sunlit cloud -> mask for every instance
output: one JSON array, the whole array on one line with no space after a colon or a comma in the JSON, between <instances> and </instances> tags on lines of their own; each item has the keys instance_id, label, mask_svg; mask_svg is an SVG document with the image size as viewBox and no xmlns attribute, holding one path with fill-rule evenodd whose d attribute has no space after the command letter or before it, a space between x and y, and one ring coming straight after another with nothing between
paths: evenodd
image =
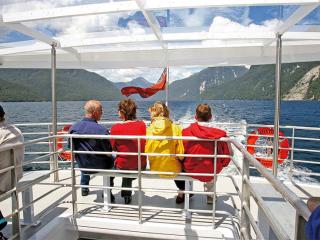
<instances>
[{"instance_id":1,"label":"sunlit cloud","mask_svg":"<svg viewBox=\"0 0 320 240\"><path fill-rule=\"evenodd\" d=\"M127 82L132 80L138 77L142 77L150 82L155 83L159 78L163 70L159 68L137 68L133 69L117 69L95 70L89 70L96 73L104 77L113 82ZM169 78L170 82L188 77L193 74L203 69L203 67L173 67L169 69Z\"/></svg>"},{"instance_id":2,"label":"sunlit cloud","mask_svg":"<svg viewBox=\"0 0 320 240\"><path fill-rule=\"evenodd\" d=\"M209 33L212 37L212 34L217 33L234 32L253 33L257 32L274 31L282 22L281 20L275 19L265 21L262 25L260 25L252 23L247 25L243 25L237 22L235 22L227 18L221 17L220 16L214 18L211 25L210 24Z\"/></svg>"}]
</instances>

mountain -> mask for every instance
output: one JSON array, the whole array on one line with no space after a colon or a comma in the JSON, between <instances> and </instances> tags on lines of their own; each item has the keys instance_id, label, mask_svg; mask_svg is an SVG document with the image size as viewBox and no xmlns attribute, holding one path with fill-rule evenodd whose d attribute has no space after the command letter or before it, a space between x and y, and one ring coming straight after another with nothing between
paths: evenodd
<instances>
[{"instance_id":1,"label":"mountain","mask_svg":"<svg viewBox=\"0 0 320 240\"><path fill-rule=\"evenodd\" d=\"M136 78L128 82L115 82L114 85L119 89L124 88L122 87L135 86L145 88L153 84L147 81L147 80L142 77L137 77L139 78Z\"/></svg>"},{"instance_id":2,"label":"mountain","mask_svg":"<svg viewBox=\"0 0 320 240\"><path fill-rule=\"evenodd\" d=\"M205 69L186 78L172 82L169 86L169 100L197 100L201 99L202 93L208 88L212 88L218 86L227 82L232 82L236 79L240 77L248 71L248 69L244 67L240 66L234 66L232 67L210 67ZM155 100L161 100L165 99L165 94L162 90L162 92L158 94L151 99Z\"/></svg>"},{"instance_id":3,"label":"mountain","mask_svg":"<svg viewBox=\"0 0 320 240\"><path fill-rule=\"evenodd\" d=\"M122 87L134 86L144 88L148 87L154 84L152 83L151 83L144 78L143 77L139 77L127 82L117 82L113 84L119 89L124 88ZM140 95L136 94L134 94L129 97L140 101L142 100L146 100L145 99L140 97Z\"/></svg>"},{"instance_id":4,"label":"mountain","mask_svg":"<svg viewBox=\"0 0 320 240\"><path fill-rule=\"evenodd\" d=\"M120 92L110 81L95 73L79 69L58 69L56 72L56 78L57 100L63 101L74 100L87 100L91 99L106 100L117 100L121 98ZM51 73L50 69L0 69L0 101L51 101Z\"/></svg>"},{"instance_id":5,"label":"mountain","mask_svg":"<svg viewBox=\"0 0 320 240\"><path fill-rule=\"evenodd\" d=\"M311 100L316 99L320 99L320 64L309 71L295 84L293 88L292 88L284 95L284 99L287 100L292 100L309 99Z\"/></svg>"},{"instance_id":6,"label":"mountain","mask_svg":"<svg viewBox=\"0 0 320 240\"><path fill-rule=\"evenodd\" d=\"M206 89L202 94L200 98L207 99L273 99L274 93L275 65L257 65L250 67L249 71L234 81L230 82L225 82L221 85ZM317 76L317 68L319 72L320 62L305 62L303 63L290 63L282 64L281 87L282 98L290 99L290 91L295 88L302 90L297 85L307 81L308 83L307 87L304 94L292 99L319 99L319 74ZM307 75L314 76L308 78ZM304 81L303 78L307 78Z\"/></svg>"}]
</instances>

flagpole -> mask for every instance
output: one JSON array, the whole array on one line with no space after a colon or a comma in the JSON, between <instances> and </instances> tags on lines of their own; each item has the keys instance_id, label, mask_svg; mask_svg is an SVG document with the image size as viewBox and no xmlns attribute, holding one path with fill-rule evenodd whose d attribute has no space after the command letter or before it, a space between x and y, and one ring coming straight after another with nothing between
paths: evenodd
<instances>
[{"instance_id":1,"label":"flagpole","mask_svg":"<svg viewBox=\"0 0 320 240\"><path fill-rule=\"evenodd\" d=\"M166 71L167 76L166 89L166 106L168 106L168 102L169 88L169 67L166 68L167 73Z\"/></svg>"}]
</instances>

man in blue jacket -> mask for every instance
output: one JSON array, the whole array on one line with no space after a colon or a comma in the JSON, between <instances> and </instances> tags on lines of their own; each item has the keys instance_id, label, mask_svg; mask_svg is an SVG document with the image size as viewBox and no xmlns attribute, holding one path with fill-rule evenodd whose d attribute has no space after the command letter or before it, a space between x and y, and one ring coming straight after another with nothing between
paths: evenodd
<instances>
[{"instance_id":1,"label":"man in blue jacket","mask_svg":"<svg viewBox=\"0 0 320 240\"><path fill-rule=\"evenodd\" d=\"M70 134L89 135L109 135L109 131L103 126L98 123L103 113L102 105L100 101L94 100L89 100L84 106L85 113L85 117L80 121L74 124L70 129ZM112 169L114 161L110 154L75 154L75 158L80 168L105 169ZM88 151L111 152L112 148L108 139L97 139L87 138L83 139L79 138L74 138L73 141L74 146L74 150L81 151ZM81 171L81 185L89 185L90 177L91 172ZM82 190L82 196L87 196L89 193L89 188L85 186ZM111 185L113 185L113 178L111 181ZM113 196L111 200L114 201Z\"/></svg>"},{"instance_id":2,"label":"man in blue jacket","mask_svg":"<svg viewBox=\"0 0 320 240\"><path fill-rule=\"evenodd\" d=\"M308 207L311 212L311 215L306 225L306 236L307 240L319 240L320 238L320 197L312 197L308 200L307 205Z\"/></svg>"}]
</instances>

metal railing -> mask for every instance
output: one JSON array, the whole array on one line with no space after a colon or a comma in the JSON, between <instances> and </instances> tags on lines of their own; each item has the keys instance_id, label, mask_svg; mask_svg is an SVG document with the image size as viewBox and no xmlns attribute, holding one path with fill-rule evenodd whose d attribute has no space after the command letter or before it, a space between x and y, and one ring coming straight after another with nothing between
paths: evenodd
<instances>
[{"instance_id":1,"label":"metal railing","mask_svg":"<svg viewBox=\"0 0 320 240\"><path fill-rule=\"evenodd\" d=\"M264 239L250 211L250 197L252 197L268 218L271 227L279 239L290 239L277 221L272 218L272 214L264 203L263 199L255 192L250 181L250 174L249 169L250 165L254 167L260 172L261 176L265 177L272 185L297 211L297 232L296 239L304 231L300 228L307 219L310 213L303 202L282 183L271 175L256 159L251 156L241 144L231 139L230 141L242 154L244 158L242 169L235 160L233 161L243 178L243 188L241 194L242 203L241 208L241 234L243 239L251 239L250 226L254 229L257 239ZM41 200L41 197L33 201L26 206L19 208L18 203L18 193L26 189L26 187L20 189L14 188L0 196L0 200L12 195L12 206L15 206L11 214L5 217L12 217L14 229L12 239L21 237L21 230L19 222L18 213L24 210L36 201ZM138 179L138 189L131 188L134 191L138 191L138 202L139 222L141 222L143 209L153 209L153 207L143 207L141 196L142 186L142 179L150 175L157 175L159 172L142 171L140 162L140 170L129 172L118 170L101 170L101 173L108 175L114 174L120 176L124 174L135 174ZM75 188L82 186L76 184L75 177L75 171L81 169L75 167L74 161L71 161L72 184L61 184L57 182L52 184L62 187L71 187L73 199L72 204L75 217L77 212ZM292 129L293 133L291 137L287 137L293 142L290 151L300 151L302 148L295 149L294 139L311 141L319 141L319 138L305 137L297 137L295 134L296 130L319 131L320 128L294 127L288 126L287 129ZM61 135L41 138L34 140L28 141L23 144L14 145L5 147L0 147L0 152L13 149L20 146L26 146L38 144L48 144L52 138L61 137ZM38 161L59 153L50 151L41 156L23 163L23 165L28 165L36 162L46 164L51 161ZM208 139L203 139L180 137L150 137L140 136L138 140L145 139L180 139L189 140L208 141ZM197 191L185 191L188 200L188 194L211 194L215 199L216 195L216 188L213 192L205 193ZM136 153L118 153L116 154L137 155L140 160L142 156L154 155L152 153L146 154L139 151ZM197 174L179 173L179 177L183 179L190 180L190 176L195 175L203 175L198 173ZM169 209L175 211L196 212L196 209ZM2 169L1 172L11 171L19 166L14 165L6 169ZM115 187L109 187L89 186L93 188L95 187L103 189L123 189ZM302 160L295 160L291 154L290 163L291 169L293 169L293 162ZM211 157L216 160L220 155L212 154L214 155L205 155L202 157ZM213 203L213 210L211 211L213 218L213 227L216 211ZM111 136L101 136L93 135L92 138L101 137L106 139ZM63 137L72 139L75 135L64 135ZM72 153L82 154L82 152L71 149ZM162 155L165 156L191 156L183 154L178 155ZM216 172L212 174L205 174L202 176L216 176ZM119 138L123 139L125 136L112 136L112 138ZM236 191L240 194L239 186L235 185ZM135 135L126 139L138 139ZM91 154L106 154L106 152L97 152ZM116 207L120 204L109 204L107 205ZM48 175L60 170L58 169L48 173ZM24 229L30 228L33 224L29 224ZM219 176L232 178L232 176L226 176L218 174ZM318 150L311 150L311 152L318 153ZM168 192L178 192L175 190L168 190ZM175 173L161 173L164 174L177 174ZM112 155L116 152L108 152ZM121 207L129 207L122 204ZM256 128L262 125L255 125ZM65 163L62 160L58 163ZM200 157L198 155L190 157ZM36 181L32 184L40 183ZM91 171L100 171L96 169ZM83 204L79 201L78 204ZM81 138L83 136L76 136ZM159 156L162 154L155 154Z\"/></svg>"},{"instance_id":2,"label":"metal railing","mask_svg":"<svg viewBox=\"0 0 320 240\"><path fill-rule=\"evenodd\" d=\"M320 173L315 170L320 164L320 127L280 126L280 130L284 132L290 143L289 154L289 158L285 161L287 166L285 169L285 173L282 169L282 175L292 182L297 183L296 180L299 180L299 176L306 176L315 178L317 182L320 181ZM247 124L244 122L239 123L214 123L214 126L221 128L221 127L228 132L230 137L244 136L246 137L255 135L250 133L251 131L260 127L273 127L273 125L251 124ZM51 123L29 123L27 124L16 124L16 126L23 128L23 134L26 138L31 137L51 136ZM48 141L43 141L36 144L47 146L45 150L38 151L32 150L27 150L25 154L30 157L34 155L39 156L47 154L50 154L52 143ZM102 121L101 124L109 127L120 121ZM52 159L51 162L51 170L55 170L53 163L56 161L63 164L63 160L59 162L59 154L57 160ZM69 122L64 122L62 123L58 123L58 128L61 128L65 125L73 123ZM272 149L272 146L265 146L259 145L254 147L268 149ZM192 122L184 121L177 123L185 125ZM150 121L146 121L147 125ZM309 155L306 159L305 155ZM300 167L303 163L304 167ZM230 128L233 131L230 133Z\"/></svg>"},{"instance_id":3,"label":"metal railing","mask_svg":"<svg viewBox=\"0 0 320 240\"><path fill-rule=\"evenodd\" d=\"M142 191L147 190L147 191L175 193L182 192L186 195L186 199L189 200L189 194L199 194L212 195L214 203L216 196L216 186L217 172L216 174L217 159L223 157L232 157L228 155L222 155L217 153L217 143L221 140L202 139L191 137L179 137L157 136L132 136L114 135L110 136L102 135L69 135L65 135L64 137L70 138L71 148L71 153L72 189L74 217L77 217L77 209L76 204L85 204L85 203L77 201L76 190L77 187L90 187L86 185L75 185L75 171L98 172L101 174L108 176L119 176L124 177L124 174L131 174L127 177L138 178L138 188L128 188L104 186L95 186L93 188L113 190L111 189L124 190L130 190L138 192L138 206L131 206L122 205L122 207L138 208L139 216L139 223L142 224L142 209L153 209L164 210L164 208L154 207L146 207L142 206ZM215 168L214 169L214 173L210 174L198 173L186 173L151 171L143 171L141 167L141 156L151 157L149 156L176 157L204 157L213 158ZM150 153L141 152L141 140L193 140L211 142L214 146L214 155L200 154L172 154ZM88 154L101 155L110 154L133 156L138 156L138 170L112 170L98 169L76 168L74 162L74 154ZM193 180L187 177L198 176L208 176L213 177L213 192L203 192L188 190L161 190L150 188L147 189L142 187L142 179L151 177L156 178L162 178L157 175L172 175L173 177L171 180L175 179L175 176L179 176L179 179L189 181ZM77 151L73 149L73 143L74 139L91 139L89 138L100 139L112 139L133 140L137 140L138 146L138 152L116 152L112 151L108 152L104 151L103 152L93 151ZM213 204L213 210L203 210L189 209L189 205L183 209L177 208L167 208L173 211L182 211L188 219L188 217L191 212L212 213L212 225L215 229L215 204ZM109 202L103 205L108 207L119 206L119 204L112 204Z\"/></svg>"},{"instance_id":4,"label":"metal railing","mask_svg":"<svg viewBox=\"0 0 320 240\"><path fill-rule=\"evenodd\" d=\"M292 182L296 182L295 178L299 176L305 176L314 177L316 181L320 181L320 172L315 171L320 164L320 128L318 127L287 126L280 126L280 130L286 135L284 136L280 136L279 140L288 139L290 143L290 148L279 148L279 150L283 149L289 151L289 156L286 161L288 166L287 171L286 178ZM248 136L258 136L258 135L250 133L252 129L255 129L262 127L273 127L273 125L248 124ZM272 146L266 145L246 145L254 147L258 149L272 149ZM273 139L273 136L264 136L268 137ZM299 166L303 163L303 168ZM268 158L271 160L272 156Z\"/></svg>"}]
</instances>

